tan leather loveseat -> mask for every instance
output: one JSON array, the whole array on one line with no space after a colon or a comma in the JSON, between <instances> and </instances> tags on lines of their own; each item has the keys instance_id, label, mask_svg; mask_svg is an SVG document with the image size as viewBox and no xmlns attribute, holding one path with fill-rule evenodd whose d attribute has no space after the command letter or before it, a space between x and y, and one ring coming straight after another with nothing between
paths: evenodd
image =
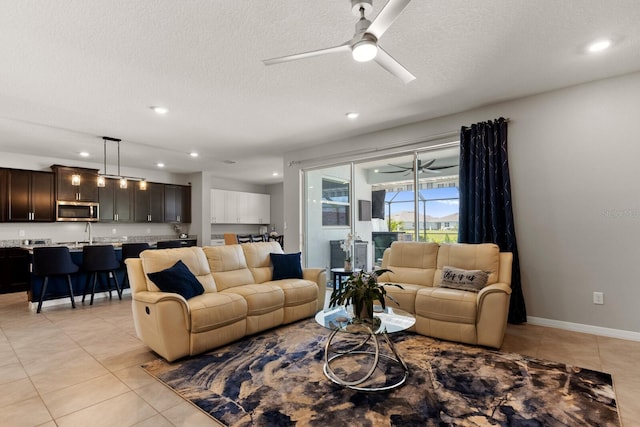
<instances>
[{"instance_id":1,"label":"tan leather loveseat","mask_svg":"<svg viewBox=\"0 0 640 427\"><path fill-rule=\"evenodd\" d=\"M498 246L493 244L442 244L419 242L392 242L391 247L385 250L381 267L389 269L393 272L380 275L379 282L397 283L403 286L404 290L390 286L386 287L387 293L400 303L400 308L414 314L416 319L415 329L419 334L447 340L498 348L502 345L507 320L511 290L510 285L511 281L512 253L500 253ZM446 268L449 273L456 270L479 270L486 273L486 285L477 292L443 287L443 272ZM391 307L397 306L393 301L387 301L387 305Z\"/></svg>"},{"instance_id":2,"label":"tan leather loveseat","mask_svg":"<svg viewBox=\"0 0 640 427\"><path fill-rule=\"evenodd\" d=\"M138 337L154 351L169 361L203 352L270 328L312 316L324 306L326 283L326 273L324 269L314 268L303 269L303 278L272 280L271 253L282 254L282 247L276 242L249 243L250 244L153 250L142 251L139 259L132 258L125 260L131 285L133 317ZM187 299L176 293L162 292L146 274L162 271L175 265L178 260L182 261L204 289L204 293Z\"/></svg>"}]
</instances>

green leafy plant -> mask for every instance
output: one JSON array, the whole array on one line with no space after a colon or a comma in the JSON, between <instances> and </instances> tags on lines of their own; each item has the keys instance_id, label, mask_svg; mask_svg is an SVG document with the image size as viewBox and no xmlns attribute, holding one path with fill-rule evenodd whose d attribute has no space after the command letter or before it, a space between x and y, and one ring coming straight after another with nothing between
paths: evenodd
<instances>
[{"instance_id":1,"label":"green leafy plant","mask_svg":"<svg viewBox=\"0 0 640 427\"><path fill-rule=\"evenodd\" d=\"M395 286L401 289L404 289L400 284L382 284L378 283L378 276L386 272L392 272L388 269L380 269L372 272L360 272L352 274L341 286L333 290L329 303L329 307L333 307L339 305L353 305L354 315L356 318L362 320L373 319L373 302L377 300L383 309L386 308L385 296L394 302L399 305L386 291L385 286Z\"/></svg>"}]
</instances>

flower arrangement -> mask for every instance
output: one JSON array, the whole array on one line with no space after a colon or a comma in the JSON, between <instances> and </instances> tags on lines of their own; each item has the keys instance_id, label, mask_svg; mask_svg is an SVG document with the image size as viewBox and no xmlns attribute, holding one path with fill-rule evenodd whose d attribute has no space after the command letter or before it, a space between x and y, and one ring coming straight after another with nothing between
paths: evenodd
<instances>
[{"instance_id":1,"label":"flower arrangement","mask_svg":"<svg viewBox=\"0 0 640 427\"><path fill-rule=\"evenodd\" d=\"M352 259L351 252L353 247L354 241L358 240L360 239L358 235L354 233L349 232L345 240L343 240L340 244L341 249L345 252L345 262L351 263Z\"/></svg>"},{"instance_id":2,"label":"flower arrangement","mask_svg":"<svg viewBox=\"0 0 640 427\"><path fill-rule=\"evenodd\" d=\"M353 305L353 312L356 319L367 322L372 322L374 313L373 306L374 301L378 301L383 309L386 308L385 296L394 302L399 305L400 304L388 295L385 286L395 286L401 289L404 289L400 284L378 284L378 278L380 274L392 271L387 269L380 269L372 272L361 272L353 274L343 283L341 287L334 289L330 297L329 307L333 307L339 305Z\"/></svg>"}]
</instances>

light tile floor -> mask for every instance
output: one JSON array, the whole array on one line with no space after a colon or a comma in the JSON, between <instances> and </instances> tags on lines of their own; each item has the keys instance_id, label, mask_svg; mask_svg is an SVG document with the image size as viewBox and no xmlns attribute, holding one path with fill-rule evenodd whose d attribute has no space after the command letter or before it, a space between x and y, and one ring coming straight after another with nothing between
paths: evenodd
<instances>
[{"instance_id":1,"label":"light tile floor","mask_svg":"<svg viewBox=\"0 0 640 427\"><path fill-rule=\"evenodd\" d=\"M148 375L139 366L158 357L136 338L132 320L130 295L121 300L96 300L93 307L80 305L74 311L67 305L44 308L41 315L29 310L24 293L0 295L0 415L0 426L188 426L215 426L219 424ZM640 426L640 367L638 361L640 343L529 325L510 325L501 351L514 352L612 373L620 412L625 427Z\"/></svg>"}]
</instances>

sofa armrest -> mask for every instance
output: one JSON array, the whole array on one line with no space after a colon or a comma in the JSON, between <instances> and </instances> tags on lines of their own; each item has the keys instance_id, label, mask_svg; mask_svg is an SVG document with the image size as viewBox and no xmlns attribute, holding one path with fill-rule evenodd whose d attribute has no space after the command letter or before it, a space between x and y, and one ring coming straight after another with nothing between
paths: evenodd
<instances>
[{"instance_id":1,"label":"sofa armrest","mask_svg":"<svg viewBox=\"0 0 640 427\"><path fill-rule=\"evenodd\" d=\"M162 306L162 311L170 311L175 315L181 314L184 319L184 327L189 331L191 327L190 310L186 300L180 295L176 293L143 291L144 292L138 292L133 298L134 303L138 303L149 306Z\"/></svg>"},{"instance_id":2,"label":"sofa armrest","mask_svg":"<svg viewBox=\"0 0 640 427\"><path fill-rule=\"evenodd\" d=\"M500 348L503 340L507 322L509 308L511 289L509 285L505 283L495 283L484 288L478 293L477 302L477 321L476 323L478 344L490 347Z\"/></svg>"},{"instance_id":3,"label":"sofa armrest","mask_svg":"<svg viewBox=\"0 0 640 427\"><path fill-rule=\"evenodd\" d=\"M326 294L326 284L327 280L326 269L322 268L303 268L303 279L313 281L317 284L318 288L318 303L317 310L319 311L324 309Z\"/></svg>"},{"instance_id":4,"label":"sofa armrest","mask_svg":"<svg viewBox=\"0 0 640 427\"><path fill-rule=\"evenodd\" d=\"M161 292L144 291L133 294L132 303L133 318L137 336L149 347L168 361L172 361L190 354L190 340L191 320L188 306L186 300L178 294Z\"/></svg>"}]
</instances>

